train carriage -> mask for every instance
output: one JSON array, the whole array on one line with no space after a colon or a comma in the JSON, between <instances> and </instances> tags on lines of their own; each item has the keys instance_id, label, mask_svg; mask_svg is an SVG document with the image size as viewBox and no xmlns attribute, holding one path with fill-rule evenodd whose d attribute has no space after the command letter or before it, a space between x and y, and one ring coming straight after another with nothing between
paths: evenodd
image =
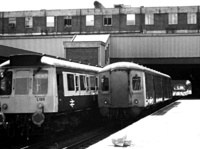
<instances>
[{"instance_id":1,"label":"train carriage","mask_svg":"<svg viewBox=\"0 0 200 149\"><path fill-rule=\"evenodd\" d=\"M128 62L120 62L111 64L104 67L99 73L99 87L98 102L100 109L100 114L104 116L117 117L122 115L126 117L134 117L140 114L143 109L161 102L171 99L172 95L171 88L171 78L167 75L140 65Z\"/></svg>"},{"instance_id":2,"label":"train carriage","mask_svg":"<svg viewBox=\"0 0 200 149\"><path fill-rule=\"evenodd\" d=\"M14 55L9 57L11 59L0 65L0 123L10 134L14 134L16 128L22 132L26 131L31 133L31 130L41 126L45 129L49 128L56 131L63 130L67 124L76 125L80 120L77 114L83 111L87 111L98 108L97 93L98 93L97 74L101 68L68 61L54 57L40 54L32 55L24 54L22 55Z\"/></svg>"}]
</instances>

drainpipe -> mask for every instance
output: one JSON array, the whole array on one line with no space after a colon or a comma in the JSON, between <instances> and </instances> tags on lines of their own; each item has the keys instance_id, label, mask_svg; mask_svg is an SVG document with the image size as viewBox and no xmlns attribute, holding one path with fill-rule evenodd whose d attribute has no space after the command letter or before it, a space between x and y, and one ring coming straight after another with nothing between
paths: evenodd
<instances>
[{"instance_id":1,"label":"drainpipe","mask_svg":"<svg viewBox=\"0 0 200 149\"><path fill-rule=\"evenodd\" d=\"M80 30L79 31L81 35L82 29L82 13L80 8Z\"/></svg>"},{"instance_id":2,"label":"drainpipe","mask_svg":"<svg viewBox=\"0 0 200 149\"><path fill-rule=\"evenodd\" d=\"M140 9L140 20L141 18L140 23L140 33L143 33L144 23L144 16L143 12L144 6L141 6Z\"/></svg>"},{"instance_id":3,"label":"drainpipe","mask_svg":"<svg viewBox=\"0 0 200 149\"><path fill-rule=\"evenodd\" d=\"M199 17L200 13L200 6L198 6L197 19L197 28L198 32L197 30L198 34L200 31L199 32L200 28L200 15Z\"/></svg>"},{"instance_id":4,"label":"drainpipe","mask_svg":"<svg viewBox=\"0 0 200 149\"><path fill-rule=\"evenodd\" d=\"M4 35L4 12L0 12L2 13L1 19L2 17L2 35Z\"/></svg>"}]
</instances>

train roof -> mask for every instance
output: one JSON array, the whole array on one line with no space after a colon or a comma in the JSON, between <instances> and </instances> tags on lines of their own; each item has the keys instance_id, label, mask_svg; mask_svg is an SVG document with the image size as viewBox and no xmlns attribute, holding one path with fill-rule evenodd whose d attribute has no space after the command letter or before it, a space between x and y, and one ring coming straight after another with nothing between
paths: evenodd
<instances>
[{"instance_id":1,"label":"train roof","mask_svg":"<svg viewBox=\"0 0 200 149\"><path fill-rule=\"evenodd\" d=\"M84 64L68 61L64 59L60 59L52 56L39 54L20 54L18 55L14 55L10 56L9 60L5 62L0 65L0 69L2 67L12 67L35 66L49 66L60 67L72 69L83 70L90 71L99 72L102 68L96 66L92 66Z\"/></svg>"},{"instance_id":2,"label":"train roof","mask_svg":"<svg viewBox=\"0 0 200 149\"><path fill-rule=\"evenodd\" d=\"M168 75L157 71L146 67L135 63L129 62L115 62L117 63L110 64L101 69L99 72L100 73L108 71L118 70L122 69L131 70L133 69L140 70L144 71L149 72L160 75L167 77L171 78L170 77L169 75Z\"/></svg>"}]
</instances>

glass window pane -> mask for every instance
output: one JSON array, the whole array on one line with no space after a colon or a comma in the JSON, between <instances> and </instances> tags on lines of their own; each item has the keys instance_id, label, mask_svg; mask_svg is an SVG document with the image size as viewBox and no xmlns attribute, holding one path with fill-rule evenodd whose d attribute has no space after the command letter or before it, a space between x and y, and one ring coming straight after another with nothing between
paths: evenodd
<instances>
[{"instance_id":1,"label":"glass window pane","mask_svg":"<svg viewBox=\"0 0 200 149\"><path fill-rule=\"evenodd\" d=\"M79 76L75 76L75 79L76 91L80 90L79 89Z\"/></svg>"},{"instance_id":2,"label":"glass window pane","mask_svg":"<svg viewBox=\"0 0 200 149\"><path fill-rule=\"evenodd\" d=\"M154 23L154 14L145 14L145 24L148 25L153 25Z\"/></svg>"},{"instance_id":3,"label":"glass window pane","mask_svg":"<svg viewBox=\"0 0 200 149\"><path fill-rule=\"evenodd\" d=\"M140 90L141 88L141 78L137 75L135 75L132 79L132 86L133 90Z\"/></svg>"},{"instance_id":4,"label":"glass window pane","mask_svg":"<svg viewBox=\"0 0 200 149\"><path fill-rule=\"evenodd\" d=\"M15 28L16 26L16 18L9 18L9 28Z\"/></svg>"},{"instance_id":5,"label":"glass window pane","mask_svg":"<svg viewBox=\"0 0 200 149\"><path fill-rule=\"evenodd\" d=\"M104 25L107 26L111 26L112 24L112 16L108 15L109 16L104 16Z\"/></svg>"},{"instance_id":6,"label":"glass window pane","mask_svg":"<svg viewBox=\"0 0 200 149\"><path fill-rule=\"evenodd\" d=\"M102 80L101 78L101 82L102 86L101 84L102 90L103 91L108 91L109 89L109 78L105 76L103 76Z\"/></svg>"},{"instance_id":7,"label":"glass window pane","mask_svg":"<svg viewBox=\"0 0 200 149\"><path fill-rule=\"evenodd\" d=\"M28 94L29 90L29 78L16 78L16 79L15 94L22 95Z\"/></svg>"},{"instance_id":8,"label":"glass window pane","mask_svg":"<svg viewBox=\"0 0 200 149\"><path fill-rule=\"evenodd\" d=\"M94 26L94 15L86 15L86 26Z\"/></svg>"},{"instance_id":9,"label":"glass window pane","mask_svg":"<svg viewBox=\"0 0 200 149\"><path fill-rule=\"evenodd\" d=\"M135 14L127 14L127 25L135 25Z\"/></svg>"},{"instance_id":10,"label":"glass window pane","mask_svg":"<svg viewBox=\"0 0 200 149\"><path fill-rule=\"evenodd\" d=\"M196 13L188 13L187 16L187 23L190 24L196 24L197 22L197 18Z\"/></svg>"},{"instance_id":11,"label":"glass window pane","mask_svg":"<svg viewBox=\"0 0 200 149\"><path fill-rule=\"evenodd\" d=\"M94 76L90 76L90 88L91 90L95 90L95 81L96 81Z\"/></svg>"},{"instance_id":12,"label":"glass window pane","mask_svg":"<svg viewBox=\"0 0 200 149\"><path fill-rule=\"evenodd\" d=\"M26 17L25 20L25 27L28 28L32 28L33 26L33 18L31 17Z\"/></svg>"},{"instance_id":13,"label":"glass window pane","mask_svg":"<svg viewBox=\"0 0 200 149\"><path fill-rule=\"evenodd\" d=\"M68 90L70 91L74 91L75 90L74 81L74 75L72 74L67 74Z\"/></svg>"},{"instance_id":14,"label":"glass window pane","mask_svg":"<svg viewBox=\"0 0 200 149\"><path fill-rule=\"evenodd\" d=\"M67 16L65 17L64 18L64 26L69 27L71 27L72 23L72 16Z\"/></svg>"},{"instance_id":15,"label":"glass window pane","mask_svg":"<svg viewBox=\"0 0 200 149\"><path fill-rule=\"evenodd\" d=\"M47 17L47 19L46 23L47 27L54 27L54 17Z\"/></svg>"},{"instance_id":16,"label":"glass window pane","mask_svg":"<svg viewBox=\"0 0 200 149\"><path fill-rule=\"evenodd\" d=\"M0 81L0 95L10 95L12 90L12 72L8 71L6 72L1 72Z\"/></svg>"},{"instance_id":17,"label":"glass window pane","mask_svg":"<svg viewBox=\"0 0 200 149\"><path fill-rule=\"evenodd\" d=\"M174 14L169 14L169 24L178 24L178 16L175 12Z\"/></svg>"},{"instance_id":18,"label":"glass window pane","mask_svg":"<svg viewBox=\"0 0 200 149\"><path fill-rule=\"evenodd\" d=\"M80 79L80 84L81 90L86 90L86 83L85 76L82 76L81 74Z\"/></svg>"},{"instance_id":19,"label":"glass window pane","mask_svg":"<svg viewBox=\"0 0 200 149\"><path fill-rule=\"evenodd\" d=\"M47 94L48 88L48 71L43 71L45 70L38 72L34 71L35 76L33 78L33 94Z\"/></svg>"}]
</instances>

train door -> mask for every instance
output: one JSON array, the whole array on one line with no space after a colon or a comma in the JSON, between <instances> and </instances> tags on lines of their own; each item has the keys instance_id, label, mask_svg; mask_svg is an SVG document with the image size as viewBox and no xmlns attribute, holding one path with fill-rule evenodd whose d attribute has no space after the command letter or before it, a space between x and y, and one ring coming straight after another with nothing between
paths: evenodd
<instances>
[{"instance_id":1,"label":"train door","mask_svg":"<svg viewBox=\"0 0 200 149\"><path fill-rule=\"evenodd\" d=\"M130 100L132 101L132 105L137 106L143 106L144 104L144 87L143 82L144 82L143 78L144 78L143 72L139 71L132 70L130 73Z\"/></svg>"},{"instance_id":2,"label":"train door","mask_svg":"<svg viewBox=\"0 0 200 149\"><path fill-rule=\"evenodd\" d=\"M128 91L128 75L127 71L123 70L119 70L117 71L112 71L111 74L111 99L112 103L111 101L113 107L119 107L117 106L123 107L127 107L127 106L129 103L128 94L129 96Z\"/></svg>"}]
</instances>

